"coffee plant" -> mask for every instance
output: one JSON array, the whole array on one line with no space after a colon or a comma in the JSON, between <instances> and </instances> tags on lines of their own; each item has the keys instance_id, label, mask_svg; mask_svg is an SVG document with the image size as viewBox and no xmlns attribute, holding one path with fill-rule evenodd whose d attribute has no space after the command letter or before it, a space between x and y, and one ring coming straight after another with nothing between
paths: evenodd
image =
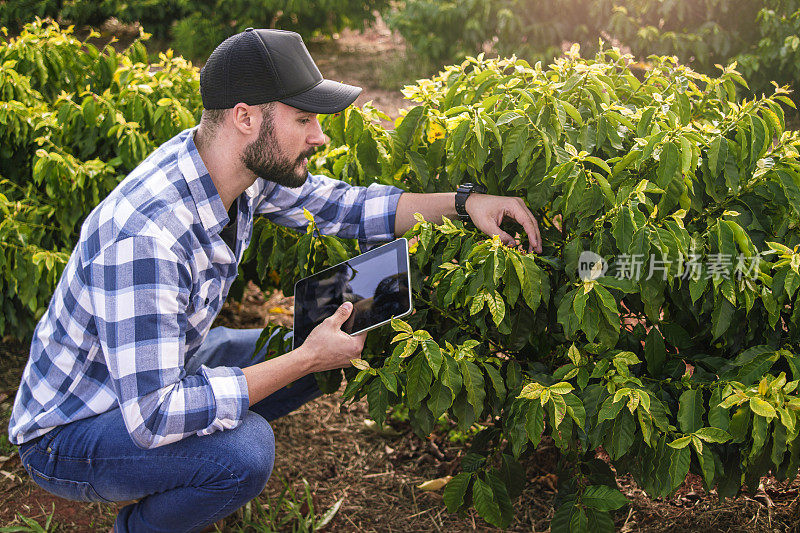
<instances>
[{"instance_id":1,"label":"coffee plant","mask_svg":"<svg viewBox=\"0 0 800 533\"><path fill-rule=\"evenodd\" d=\"M193 2L189 0L74 0L66 2L51 0L0 0L0 26L5 26L14 34L36 17L48 17L81 28L88 26L96 28L112 17L125 24L138 23L157 39L169 42L174 49L186 58L204 60L222 40L249 27L268 27L301 32L307 39L315 35L332 35L346 28L360 29L375 19L375 13L385 11L389 5L388 0L294 0L290 2L275 0L237 0Z\"/></svg>"},{"instance_id":2,"label":"coffee plant","mask_svg":"<svg viewBox=\"0 0 800 533\"><path fill-rule=\"evenodd\" d=\"M73 36L70 30L39 20L26 26L17 38L0 38L0 248L0 336L9 335L21 339L30 335L48 303L68 257L77 241L82 220L135 166L160 144L196 122L201 108L198 70L182 58L162 53L158 62L151 65L141 40L120 54L110 45L100 49Z\"/></svg>"},{"instance_id":3,"label":"coffee plant","mask_svg":"<svg viewBox=\"0 0 800 533\"><path fill-rule=\"evenodd\" d=\"M736 100L736 87L747 83L732 66L716 78L700 74L668 57L651 57L652 68L637 78L629 68L631 58L614 49L600 51L594 59L581 58L577 46L547 68L515 59L470 58L404 90L415 103L390 131L380 126L381 112L367 106L324 118L331 145L312 162L317 171L360 185L378 181L416 192L452 191L462 181L482 182L490 193L522 197L535 213L542 229L545 251L537 256L503 244L458 221L422 221L406 234L412 244L414 315L369 335L362 360L346 371L345 398L367 397L370 415L382 425L391 406L404 406L418 435L428 435L442 416L464 429L481 425L457 474L444 489L444 502L452 512L472 506L490 523L503 528L512 521L512 503L526 483L521 463L548 436L562 453L552 531L612 531L614 511L628 504L608 464L597 456L602 447L618 475L629 473L650 497L669 497L692 471L723 498L758 489L760 477L772 473L780 480L794 480L800 460L798 429L800 241L800 136L786 129L783 105L792 105L784 87L757 99ZM357 244L320 234L311 222L301 236L259 221L244 270L253 272L262 287L279 286L287 293L296 277L338 261ZM328 390L336 390L343 373L335 371L319 377ZM282 353L281 335L270 340L272 354Z\"/></svg>"},{"instance_id":4,"label":"coffee plant","mask_svg":"<svg viewBox=\"0 0 800 533\"><path fill-rule=\"evenodd\" d=\"M404 0L386 18L390 26L401 33L413 51L440 64L461 60L466 55L475 55L487 46L500 55L515 55L533 61L548 61L561 54L564 43L579 42L584 50L596 50L599 37L612 40L629 49L641 61L646 62L649 55L674 55L697 71L712 75L719 73L715 65L738 61L740 71L748 80L753 94L772 93L772 80L781 84L796 83L795 74L800 66L800 3L796 0L746 0L738 2L707 0L692 2L666 2L659 0L601 0L589 3L578 0L562 0L547 3L530 0L469 0L465 2L441 2L430 0Z\"/></svg>"}]
</instances>

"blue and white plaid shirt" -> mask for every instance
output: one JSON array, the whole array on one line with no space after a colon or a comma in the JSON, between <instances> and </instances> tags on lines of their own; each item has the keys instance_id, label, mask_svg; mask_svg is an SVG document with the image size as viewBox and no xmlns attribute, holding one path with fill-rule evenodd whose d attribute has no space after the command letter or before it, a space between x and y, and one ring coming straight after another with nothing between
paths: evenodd
<instances>
[{"instance_id":1,"label":"blue and white plaid shirt","mask_svg":"<svg viewBox=\"0 0 800 533\"><path fill-rule=\"evenodd\" d=\"M158 148L91 212L83 224L79 241L67 264L47 310L34 331L29 358L15 402L9 426L10 441L18 445L65 424L120 407L130 436L139 447L151 448L171 443L193 434L203 435L238 426L249 405L249 395L242 370L234 367L201 368L191 376L184 369L205 338L237 274L238 265L251 239L254 215L262 215L279 224L302 230L308 225L302 208L310 210L322 232L374 243L393 239L395 212L401 189L385 186L354 187L326 177L311 175L303 187L290 190L260 178L238 198L236 250L231 250L218 234L230 219L194 143L194 129L188 129Z\"/></svg>"}]
</instances>

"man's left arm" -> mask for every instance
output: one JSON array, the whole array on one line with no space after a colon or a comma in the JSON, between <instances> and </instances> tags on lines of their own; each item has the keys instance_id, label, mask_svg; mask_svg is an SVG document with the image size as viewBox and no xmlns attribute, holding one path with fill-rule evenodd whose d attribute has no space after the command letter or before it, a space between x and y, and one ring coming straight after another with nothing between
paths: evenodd
<instances>
[{"instance_id":1,"label":"man's left arm","mask_svg":"<svg viewBox=\"0 0 800 533\"><path fill-rule=\"evenodd\" d=\"M542 241L537 221L522 199L514 197L506 197L472 193L467 199L465 208L475 226L488 235L499 235L503 243L509 246L514 246L518 244L515 238L502 230L500 226L504 219L510 218L522 226L529 238L529 251L542 252ZM403 193L398 202L395 218L395 234L400 237L415 224L414 214L419 213L428 221L440 223L443 216L453 219L458 216L455 207L455 193L430 193L426 194L410 193Z\"/></svg>"},{"instance_id":2,"label":"man's left arm","mask_svg":"<svg viewBox=\"0 0 800 533\"><path fill-rule=\"evenodd\" d=\"M342 181L320 175L309 174L304 186L290 189L267 181L260 204L256 206L255 214L264 216L277 224L304 232L308 224L303 212L305 208L311 213L320 232L325 235L333 235L343 238L355 238L362 242L372 243L385 242L392 239L395 233L395 214L399 198L404 192L399 188L375 183L367 187L353 186Z\"/></svg>"},{"instance_id":3,"label":"man's left arm","mask_svg":"<svg viewBox=\"0 0 800 533\"><path fill-rule=\"evenodd\" d=\"M373 184L368 187L352 186L339 180L310 173L303 187L292 189L269 183L264 192L264 197L255 210L255 215L263 215L278 224L303 231L308 223L303 214L304 208L311 212L320 231L324 234L374 243L390 240L393 236L401 236L416 223L413 214L418 213L431 222L440 223L443 216L456 219L455 193L408 193L388 185ZM541 252L541 238L536 220L520 198L495 196L473 193L467 199L465 208L475 226L488 235L498 235L506 245L515 246L517 240L499 227L505 218L513 219L522 226L528 235L531 251Z\"/></svg>"}]
</instances>

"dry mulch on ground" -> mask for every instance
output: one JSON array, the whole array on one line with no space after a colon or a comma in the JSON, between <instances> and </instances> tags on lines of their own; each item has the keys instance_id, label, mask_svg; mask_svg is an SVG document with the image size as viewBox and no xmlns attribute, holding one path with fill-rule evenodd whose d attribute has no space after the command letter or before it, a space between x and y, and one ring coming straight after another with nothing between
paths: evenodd
<instances>
[{"instance_id":1,"label":"dry mulch on ground","mask_svg":"<svg viewBox=\"0 0 800 533\"><path fill-rule=\"evenodd\" d=\"M460 459L466 452L466 444L448 440L445 426L424 440L413 434L407 423L390 419L390 426L398 435L380 435L369 422L366 401L343 405L339 393L317 399L289 415L272 423L276 438L276 464L262 501L269 495L274 500L287 482L301 496L303 478L309 482L318 514L343 498L339 511L326 530L348 532L496 531L472 511L462 516L447 514L440 492L426 492L417 487L422 482L457 473ZM698 477L692 475L671 499L651 501L627 475L619 480L621 490L633 500L631 506L614 516L618 530L628 532L708 531L753 532L790 531L800 520L798 498L799 480L788 486L767 477L757 494L719 503L715 495L706 494ZM117 506L71 502L50 496L29 480L14 453L0 456L0 524L18 524L17 512L43 522L50 513L61 531L89 532L106 529L113 521ZM533 456L522 462L530 482L515 506L516 515L509 531L546 531L553 512L552 505L558 480L554 473L558 454L552 443L544 442ZM241 303L227 302L216 323L230 327L262 327L267 317L291 324L291 300L278 294L267 297L250 284ZM8 342L0 344L0 418L5 426L27 350L25 345ZM242 526L237 514L218 525L222 531L236 531Z\"/></svg>"}]
</instances>

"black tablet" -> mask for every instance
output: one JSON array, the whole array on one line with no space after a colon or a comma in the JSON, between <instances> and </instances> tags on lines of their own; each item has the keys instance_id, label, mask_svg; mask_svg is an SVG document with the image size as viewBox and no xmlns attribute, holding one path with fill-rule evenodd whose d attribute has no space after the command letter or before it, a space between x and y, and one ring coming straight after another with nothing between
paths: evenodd
<instances>
[{"instance_id":1,"label":"black tablet","mask_svg":"<svg viewBox=\"0 0 800 533\"><path fill-rule=\"evenodd\" d=\"M298 281L295 285L293 348L298 348L303 343L315 326L334 313L343 302L350 301L355 305L351 316L341 329L352 335L359 334L387 323L394 317L398 318L410 314L412 310L408 245L406 238L400 238Z\"/></svg>"}]
</instances>

